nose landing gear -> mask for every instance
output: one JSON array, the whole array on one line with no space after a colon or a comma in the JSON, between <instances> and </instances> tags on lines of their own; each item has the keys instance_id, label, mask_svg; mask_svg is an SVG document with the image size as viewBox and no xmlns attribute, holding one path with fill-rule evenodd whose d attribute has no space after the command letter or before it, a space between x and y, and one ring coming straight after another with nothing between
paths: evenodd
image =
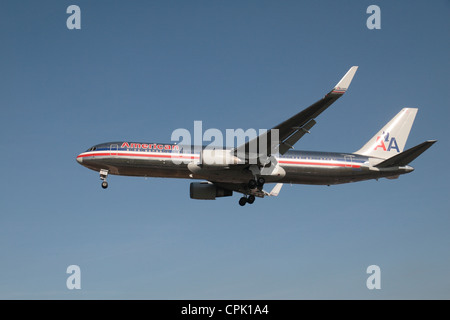
<instances>
[{"instance_id":1,"label":"nose landing gear","mask_svg":"<svg viewBox=\"0 0 450 320\"><path fill-rule=\"evenodd\" d=\"M105 169L101 169L100 172L100 178L102 181L101 185L103 189L106 189L108 186L108 182L106 181L108 174L109 171Z\"/></svg>"}]
</instances>

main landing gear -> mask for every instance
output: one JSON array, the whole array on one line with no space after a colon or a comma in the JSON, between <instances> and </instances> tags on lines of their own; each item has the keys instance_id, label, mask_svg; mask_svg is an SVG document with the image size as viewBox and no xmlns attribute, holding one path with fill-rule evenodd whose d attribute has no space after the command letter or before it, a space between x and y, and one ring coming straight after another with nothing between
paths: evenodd
<instances>
[{"instance_id":1,"label":"main landing gear","mask_svg":"<svg viewBox=\"0 0 450 320\"><path fill-rule=\"evenodd\" d=\"M242 207L243 206L247 203L252 204L255 200L255 196L253 195L248 195L250 196L246 197L245 196L240 198L239 203Z\"/></svg>"},{"instance_id":2,"label":"main landing gear","mask_svg":"<svg viewBox=\"0 0 450 320\"><path fill-rule=\"evenodd\" d=\"M253 189L258 188L260 190L262 189L265 182L265 179L262 177L258 177L257 179L253 179L248 182L248 188L252 190Z\"/></svg>"},{"instance_id":3,"label":"main landing gear","mask_svg":"<svg viewBox=\"0 0 450 320\"><path fill-rule=\"evenodd\" d=\"M263 177L258 177L258 178L250 180L247 185L250 190L257 189L262 190L265 180ZM239 199L239 204L243 207L246 203L253 204L255 200L255 196L254 195L250 195L248 196L244 196Z\"/></svg>"},{"instance_id":4,"label":"main landing gear","mask_svg":"<svg viewBox=\"0 0 450 320\"><path fill-rule=\"evenodd\" d=\"M105 169L101 169L100 172L100 178L102 181L101 185L103 189L106 189L108 186L108 182L106 181L108 174L109 171Z\"/></svg>"}]
</instances>

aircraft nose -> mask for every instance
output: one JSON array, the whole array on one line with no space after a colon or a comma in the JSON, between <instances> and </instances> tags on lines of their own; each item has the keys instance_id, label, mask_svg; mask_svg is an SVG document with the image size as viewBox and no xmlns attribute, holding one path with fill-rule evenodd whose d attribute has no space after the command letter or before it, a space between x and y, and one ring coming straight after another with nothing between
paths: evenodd
<instances>
[{"instance_id":1,"label":"aircraft nose","mask_svg":"<svg viewBox=\"0 0 450 320\"><path fill-rule=\"evenodd\" d=\"M81 155L77 156L77 158L76 159L79 164L82 164L83 159L81 159L83 158L79 156Z\"/></svg>"}]
</instances>

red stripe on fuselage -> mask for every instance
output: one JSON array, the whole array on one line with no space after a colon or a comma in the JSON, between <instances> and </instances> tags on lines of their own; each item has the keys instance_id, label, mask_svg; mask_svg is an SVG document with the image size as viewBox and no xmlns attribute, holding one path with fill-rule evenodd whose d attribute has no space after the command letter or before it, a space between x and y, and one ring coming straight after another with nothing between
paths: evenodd
<instances>
[{"instance_id":1,"label":"red stripe on fuselage","mask_svg":"<svg viewBox=\"0 0 450 320\"><path fill-rule=\"evenodd\" d=\"M350 164L336 163L332 163L314 162L294 161L286 161L280 160L279 163L284 164L304 165L321 166L331 166L342 167L355 168L359 168L362 166L358 165Z\"/></svg>"},{"instance_id":2,"label":"red stripe on fuselage","mask_svg":"<svg viewBox=\"0 0 450 320\"><path fill-rule=\"evenodd\" d=\"M176 155L156 154L146 154L144 153L140 154L120 153L110 152L106 152L108 153L81 154L76 157L79 158L89 157L100 156L126 156L131 157L129 156L136 157L143 157L164 158L172 158L177 159L175 158L194 159L199 157L197 156L188 156Z\"/></svg>"},{"instance_id":3,"label":"red stripe on fuselage","mask_svg":"<svg viewBox=\"0 0 450 320\"><path fill-rule=\"evenodd\" d=\"M117 153L112 153L108 152L106 153L98 153L82 154L77 156L77 158L80 158L96 156L118 156L139 157L156 158L179 159L196 159L200 156L189 156L177 155L155 154L149 154L141 153L143 154ZM281 164L305 165L318 166L330 166L341 167L356 168L360 168L360 165L340 163L336 163L312 162L298 161L282 160L277 161Z\"/></svg>"}]
</instances>

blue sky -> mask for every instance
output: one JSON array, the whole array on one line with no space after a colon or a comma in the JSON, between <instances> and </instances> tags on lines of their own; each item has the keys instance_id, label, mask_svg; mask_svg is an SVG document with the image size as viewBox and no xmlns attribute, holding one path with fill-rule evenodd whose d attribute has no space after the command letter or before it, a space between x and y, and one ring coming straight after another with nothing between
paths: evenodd
<instances>
[{"instance_id":1,"label":"blue sky","mask_svg":"<svg viewBox=\"0 0 450 320\"><path fill-rule=\"evenodd\" d=\"M450 2L441 1L335 1L2 1L0 5L0 111L0 130L2 138L0 193L0 299L439 299L450 299L450 214L447 161L450 155L448 135L449 105ZM420 108L406 147L410 147L432 138L440 141L411 164L417 170L392 182L385 179L332 187L285 185L277 198L257 200L252 206L239 207L237 196L210 201L190 200L188 180L110 177L108 190L101 189L98 174L77 164L74 157L94 144L111 141L169 142L172 131L178 128L192 129L194 120L203 120L203 128L270 128L323 97L353 64L360 66L348 92L319 118L311 134L303 138L295 149L355 152L403 107ZM75 264L81 267L81 290L66 289L66 267ZM366 289L366 267L375 264L381 267L381 290ZM81 30L66 29L67 7L73 3L81 7ZM366 8L373 3L381 7L381 30L368 30Z\"/></svg>"}]
</instances>

